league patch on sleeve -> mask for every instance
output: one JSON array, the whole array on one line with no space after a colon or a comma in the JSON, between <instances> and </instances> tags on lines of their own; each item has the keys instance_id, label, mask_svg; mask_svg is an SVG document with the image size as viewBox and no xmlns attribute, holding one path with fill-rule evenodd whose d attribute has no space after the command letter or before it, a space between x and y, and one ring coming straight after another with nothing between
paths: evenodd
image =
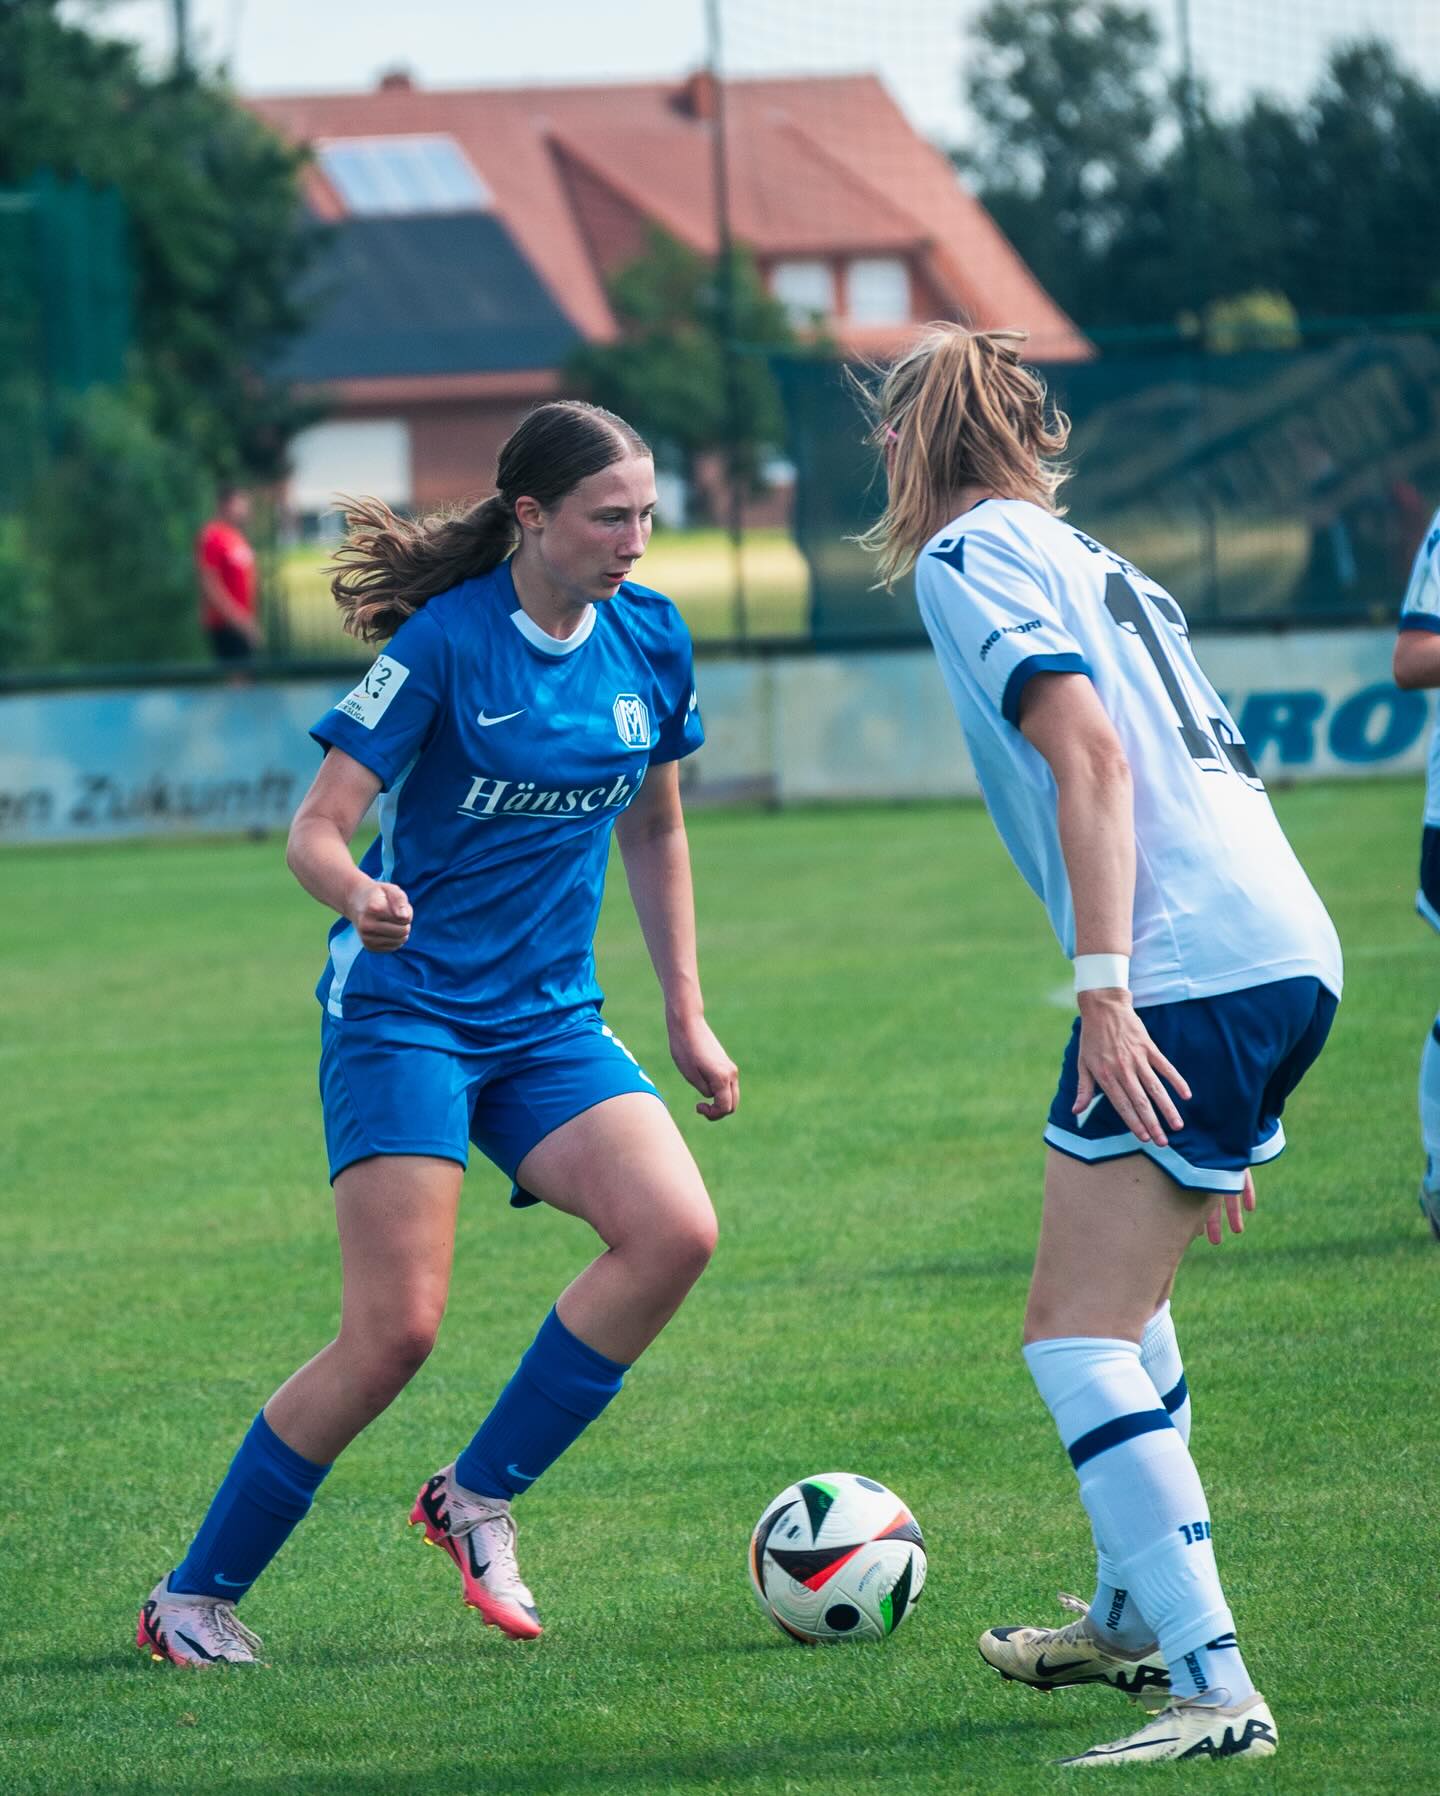
<instances>
[{"instance_id":1,"label":"league patch on sleeve","mask_svg":"<svg viewBox=\"0 0 1440 1796\"><path fill-rule=\"evenodd\" d=\"M335 706L336 711L368 729L373 729L382 717L409 675L410 669L387 655L381 655L354 689Z\"/></svg>"}]
</instances>

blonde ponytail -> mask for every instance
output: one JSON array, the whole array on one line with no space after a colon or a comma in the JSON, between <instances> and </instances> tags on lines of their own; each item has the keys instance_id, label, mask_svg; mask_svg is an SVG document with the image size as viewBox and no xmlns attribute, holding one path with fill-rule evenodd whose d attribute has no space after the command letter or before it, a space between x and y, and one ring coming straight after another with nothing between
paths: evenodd
<instances>
[{"instance_id":1,"label":"blonde ponytail","mask_svg":"<svg viewBox=\"0 0 1440 1796\"><path fill-rule=\"evenodd\" d=\"M927 326L911 349L879 375L878 389L860 388L875 421L872 439L887 458L888 503L877 524L852 540L876 556L881 585L888 588L912 567L923 545L953 514L955 497L963 487L982 487L1000 497L1027 500L1057 514L1064 511L1055 498L1069 471L1052 459L1062 454L1069 438L1069 419L1049 405L1043 379L1019 359L1026 332L1011 330L975 331L957 324L939 323Z\"/></svg>"}]
</instances>

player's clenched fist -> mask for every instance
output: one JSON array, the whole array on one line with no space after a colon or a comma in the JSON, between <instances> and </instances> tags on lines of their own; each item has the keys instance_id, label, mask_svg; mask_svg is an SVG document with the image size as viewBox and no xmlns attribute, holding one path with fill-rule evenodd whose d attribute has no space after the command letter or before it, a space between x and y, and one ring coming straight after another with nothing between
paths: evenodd
<instances>
[{"instance_id":1,"label":"player's clenched fist","mask_svg":"<svg viewBox=\"0 0 1440 1796\"><path fill-rule=\"evenodd\" d=\"M360 937L363 947L373 952L390 952L402 947L408 939L413 913L409 900L401 888L391 883L371 881L353 898L348 914Z\"/></svg>"}]
</instances>

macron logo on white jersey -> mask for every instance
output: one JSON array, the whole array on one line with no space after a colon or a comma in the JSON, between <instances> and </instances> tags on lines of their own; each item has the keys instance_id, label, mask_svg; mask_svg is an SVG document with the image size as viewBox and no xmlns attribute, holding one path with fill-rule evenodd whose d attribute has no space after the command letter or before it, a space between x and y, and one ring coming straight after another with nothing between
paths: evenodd
<instances>
[{"instance_id":1,"label":"macron logo on white jersey","mask_svg":"<svg viewBox=\"0 0 1440 1796\"><path fill-rule=\"evenodd\" d=\"M409 668L387 655L381 655L354 689L336 705L336 710L368 729L373 729L382 717L409 675Z\"/></svg>"}]
</instances>

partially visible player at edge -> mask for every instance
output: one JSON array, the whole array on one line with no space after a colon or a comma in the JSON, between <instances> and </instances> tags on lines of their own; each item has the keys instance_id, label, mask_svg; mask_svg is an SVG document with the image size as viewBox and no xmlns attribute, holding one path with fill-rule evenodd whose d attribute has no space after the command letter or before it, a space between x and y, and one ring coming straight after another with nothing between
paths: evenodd
<instances>
[{"instance_id":1,"label":"partially visible player at edge","mask_svg":"<svg viewBox=\"0 0 1440 1796\"><path fill-rule=\"evenodd\" d=\"M1218 1245L1222 1204L1237 1234L1254 1199L1249 1167L1282 1151L1281 1107L1325 1042L1341 990L1341 955L1333 926L1281 831L1236 727L1196 662L1180 607L1134 566L1062 520L1056 501L1069 422L1048 410L1043 384L1018 358L1023 334L934 326L883 377L876 404L888 478L888 509L864 541L888 582L914 566L919 602L995 825L1074 963L1078 1011L1045 1132L1048 1149L1040 1240L1025 1319L1024 1355L1076 1469L1099 1553L1097 1591L1064 1628L994 1627L979 1642L983 1657L1005 1676L1043 1688L1102 1680L1130 1693L1168 1692L1165 1710L1139 1731L1064 1762L1084 1766L1273 1753L1276 1725L1245 1667L1216 1570L1207 1502L1189 1450L1189 1401L1168 1303L1180 1257L1203 1228Z\"/></svg>"},{"instance_id":2,"label":"partially visible player at edge","mask_svg":"<svg viewBox=\"0 0 1440 1796\"><path fill-rule=\"evenodd\" d=\"M352 634L389 644L359 684L311 732L328 753L292 824L287 861L303 887L339 914L318 993L322 1006L321 1094L344 1272L339 1334L271 1396L249 1430L190 1549L141 1607L136 1643L180 1665L256 1659L262 1647L234 1609L301 1519L337 1455L392 1401L429 1355L447 1299L457 1208L470 1140L513 1179L512 1204L543 1202L589 1221L606 1248L564 1291L470 1444L422 1485L410 1516L458 1565L465 1601L515 1638L541 1633L535 1601L518 1571L510 1499L529 1488L619 1392L625 1371L663 1328L710 1259L717 1225L701 1176L654 1085L601 1019L592 947L613 828L665 1006L671 1052L713 1121L737 1109L738 1072L704 1019L677 762L702 744L688 632L671 602L628 578L649 540L656 492L650 449L619 417L586 404L555 401L532 411L500 450L497 494L464 515L405 523L375 501L355 503L334 589ZM378 793L379 834L357 869L347 844Z\"/></svg>"},{"instance_id":3,"label":"partially visible player at edge","mask_svg":"<svg viewBox=\"0 0 1440 1796\"><path fill-rule=\"evenodd\" d=\"M1392 667L1396 684L1405 689L1440 687L1440 513L1438 509L1416 554L1402 606ZM1419 1112L1426 1162L1419 1189L1419 1205L1435 1236L1440 1241L1440 1018L1437 1014L1422 1051L1419 1079ZM1432 728L1428 765L1417 911L1435 928L1440 931L1440 725Z\"/></svg>"}]
</instances>

